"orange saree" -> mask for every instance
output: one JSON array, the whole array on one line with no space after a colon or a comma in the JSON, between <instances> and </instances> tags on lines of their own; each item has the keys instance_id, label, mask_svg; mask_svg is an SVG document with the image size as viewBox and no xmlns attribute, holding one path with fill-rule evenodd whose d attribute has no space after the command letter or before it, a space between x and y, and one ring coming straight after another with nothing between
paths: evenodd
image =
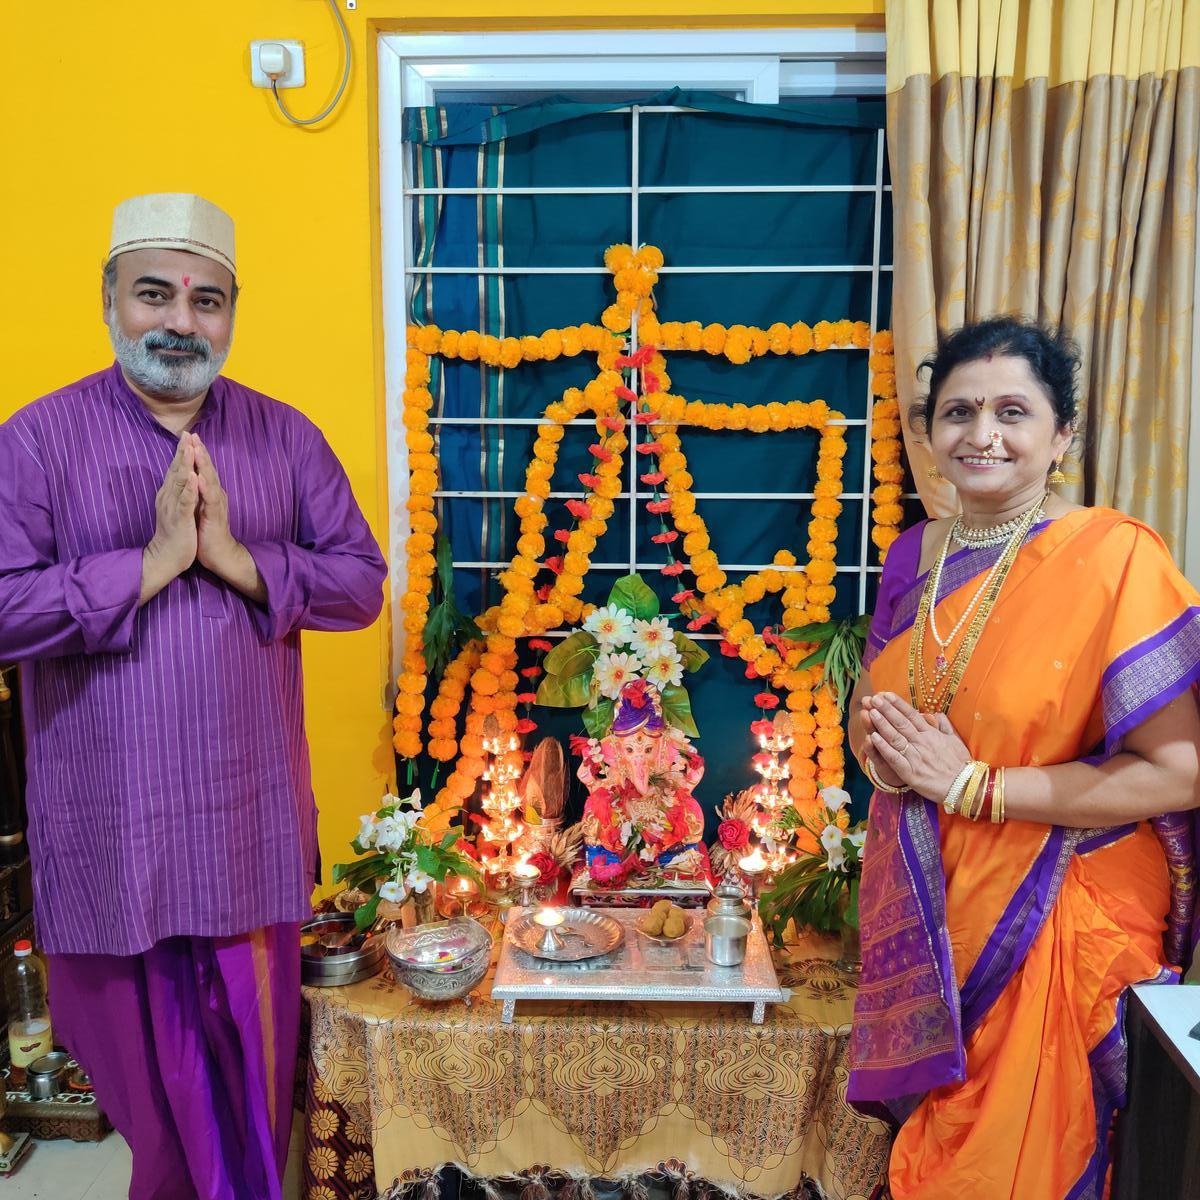
<instances>
[{"instance_id":1,"label":"orange saree","mask_svg":"<svg viewBox=\"0 0 1200 1200\"><path fill-rule=\"evenodd\" d=\"M944 815L939 805L910 792L899 798L877 792L872 800L860 904L864 959L852 1038L850 1099L864 1108L886 1108L900 1125L889 1169L894 1200L1073 1200L1104 1195L1109 1127L1124 1090L1123 992L1135 981L1173 981L1195 945L1195 821L1191 813L1110 829L1084 830L1014 821L997 826ZM1018 555L947 715L974 757L1001 766L1047 765L1114 754L1127 731L1200 680L1200 596L1185 582L1154 531L1112 510L1090 508L1035 527ZM910 636L924 577L917 575L921 526L898 539L889 554L867 653L873 688L907 695ZM952 628L1002 547L961 551L947 559L937 617Z\"/></svg>"}]
</instances>

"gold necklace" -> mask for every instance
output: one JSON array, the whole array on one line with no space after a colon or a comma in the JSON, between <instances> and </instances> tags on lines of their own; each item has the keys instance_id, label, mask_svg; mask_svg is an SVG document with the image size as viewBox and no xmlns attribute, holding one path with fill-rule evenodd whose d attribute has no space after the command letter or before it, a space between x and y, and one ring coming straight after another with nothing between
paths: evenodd
<instances>
[{"instance_id":1,"label":"gold necklace","mask_svg":"<svg viewBox=\"0 0 1200 1200\"><path fill-rule=\"evenodd\" d=\"M941 580L941 573L945 558L949 552L949 540L944 554L940 556L935 567L936 577L933 583L933 598L929 613L929 629L940 649L935 658L936 679L940 679L949 667L945 652L973 611L975 606L987 589L1000 563L999 558L989 571L953 628L944 640L940 635L936 619L936 609ZM954 519L949 532L949 539L974 547L998 545L1008 540L1029 518L1030 510L1026 510L1011 520L1000 525L978 531L984 534L994 533L1001 535L976 542L964 542L962 535L961 516ZM1043 496L1033 507L1035 521L1041 515L1045 500Z\"/></svg>"},{"instance_id":2,"label":"gold necklace","mask_svg":"<svg viewBox=\"0 0 1200 1200\"><path fill-rule=\"evenodd\" d=\"M1000 591L1023 543L1040 509L1040 504L1031 509L1010 538L1002 553L990 585L962 641L948 666L948 671L931 682L924 665L925 630L931 608L936 601L936 588L951 540L947 538L939 553L939 557L924 586L910 644L908 667L908 679L911 704L919 710L925 712L948 711Z\"/></svg>"}]
</instances>

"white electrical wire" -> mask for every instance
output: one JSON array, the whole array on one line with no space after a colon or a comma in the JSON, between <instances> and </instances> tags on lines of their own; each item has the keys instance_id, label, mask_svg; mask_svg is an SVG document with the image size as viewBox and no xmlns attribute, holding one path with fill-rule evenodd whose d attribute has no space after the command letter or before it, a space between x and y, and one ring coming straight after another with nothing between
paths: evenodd
<instances>
[{"instance_id":1,"label":"white electrical wire","mask_svg":"<svg viewBox=\"0 0 1200 1200\"><path fill-rule=\"evenodd\" d=\"M328 0L339 26L344 45L344 69L340 84L335 95L328 105L318 114L309 118L298 118L288 111L279 92L276 79L271 81L271 89L280 111L288 121L297 126L308 126L318 123L330 115L340 100L349 81L351 69L351 44L349 32L338 6L337 0Z\"/></svg>"}]
</instances>

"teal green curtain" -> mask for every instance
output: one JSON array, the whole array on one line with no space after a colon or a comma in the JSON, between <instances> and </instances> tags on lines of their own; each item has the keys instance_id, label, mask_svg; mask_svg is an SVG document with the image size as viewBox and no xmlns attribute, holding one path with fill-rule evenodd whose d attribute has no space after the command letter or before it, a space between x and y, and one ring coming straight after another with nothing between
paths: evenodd
<instances>
[{"instance_id":1,"label":"teal green curtain","mask_svg":"<svg viewBox=\"0 0 1200 1200\"><path fill-rule=\"evenodd\" d=\"M408 110L404 119L416 186L542 188L631 186L631 120L626 105L678 105L695 111L639 115L638 186L811 185L874 188L879 131L884 123L883 99L841 99L780 106L746 105L720 97L675 91L600 104L557 98L509 110L474 103ZM655 292L660 319L749 324L871 318L871 274L841 269L873 261L875 191L793 193L642 193L638 213L638 239L661 247L669 266L753 268L743 272L663 275ZM631 239L630 195L540 195L414 197L413 233L417 265L596 267L608 245ZM688 431L683 438L698 492L758 493L758 500L702 500L699 504L723 563L764 564L779 547L805 558L808 502L771 499L772 495L813 490L817 436L806 432L761 435ZM472 422L439 427L438 446L446 491L521 491L534 437L533 426L488 427L480 417L538 417L552 398L594 376L595 361L582 357L500 371L467 363L440 364L435 377L435 413ZM413 294L413 320L513 337L598 319L613 297L611 276L436 275L419 279ZM769 357L739 367L701 354L669 355L673 391L689 398L729 403L822 398L854 419L866 413L867 354L840 350L797 359ZM743 678L739 661L724 659L706 642L714 657L689 683L708 768L697 795L709 813L730 792L750 785L754 683ZM439 509L457 563L505 561L515 550L516 528L511 499L450 498ZM628 503L620 500L607 534L595 551L593 562L625 564L621 570L592 570L584 597L601 603L630 556ZM463 568L455 572L460 604L476 613L500 598L492 569ZM562 446L554 490L570 491L587 464L588 429L569 429ZM862 501L845 500L838 563L855 566L860 559ZM849 430L844 491L862 492L866 431L860 425ZM579 715L536 708L539 734L578 732ZM643 510L636 554L642 564L665 562ZM836 614L858 611L858 576L841 576ZM878 325L889 325L890 274L882 274ZM800 264L822 267L817 273L762 273L755 267ZM881 213L883 263L890 263L890 202ZM651 570L642 572L670 609L670 583ZM748 614L760 625L778 619L777 600ZM570 521L560 501L549 505L550 529Z\"/></svg>"}]
</instances>

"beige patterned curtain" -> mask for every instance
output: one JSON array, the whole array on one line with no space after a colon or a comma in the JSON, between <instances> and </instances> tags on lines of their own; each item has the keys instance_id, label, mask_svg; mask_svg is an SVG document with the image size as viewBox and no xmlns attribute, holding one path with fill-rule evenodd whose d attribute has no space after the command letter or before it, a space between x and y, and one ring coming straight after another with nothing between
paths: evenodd
<instances>
[{"instance_id":1,"label":"beige patterned curtain","mask_svg":"<svg viewBox=\"0 0 1200 1200\"><path fill-rule=\"evenodd\" d=\"M1180 557L1186 521L1187 445L1192 398L1200 389L1190 376L1196 253L1197 155L1200 145L1200 0L889 0L887 5L888 135L895 218L894 327L902 405L924 395L914 369L944 331L995 313L1020 313L1065 326L1082 347L1084 435L1076 447L1077 501L1114 506L1154 525ZM916 482L927 509L936 516L957 510L953 488L928 480L929 451L906 431Z\"/></svg>"}]
</instances>

